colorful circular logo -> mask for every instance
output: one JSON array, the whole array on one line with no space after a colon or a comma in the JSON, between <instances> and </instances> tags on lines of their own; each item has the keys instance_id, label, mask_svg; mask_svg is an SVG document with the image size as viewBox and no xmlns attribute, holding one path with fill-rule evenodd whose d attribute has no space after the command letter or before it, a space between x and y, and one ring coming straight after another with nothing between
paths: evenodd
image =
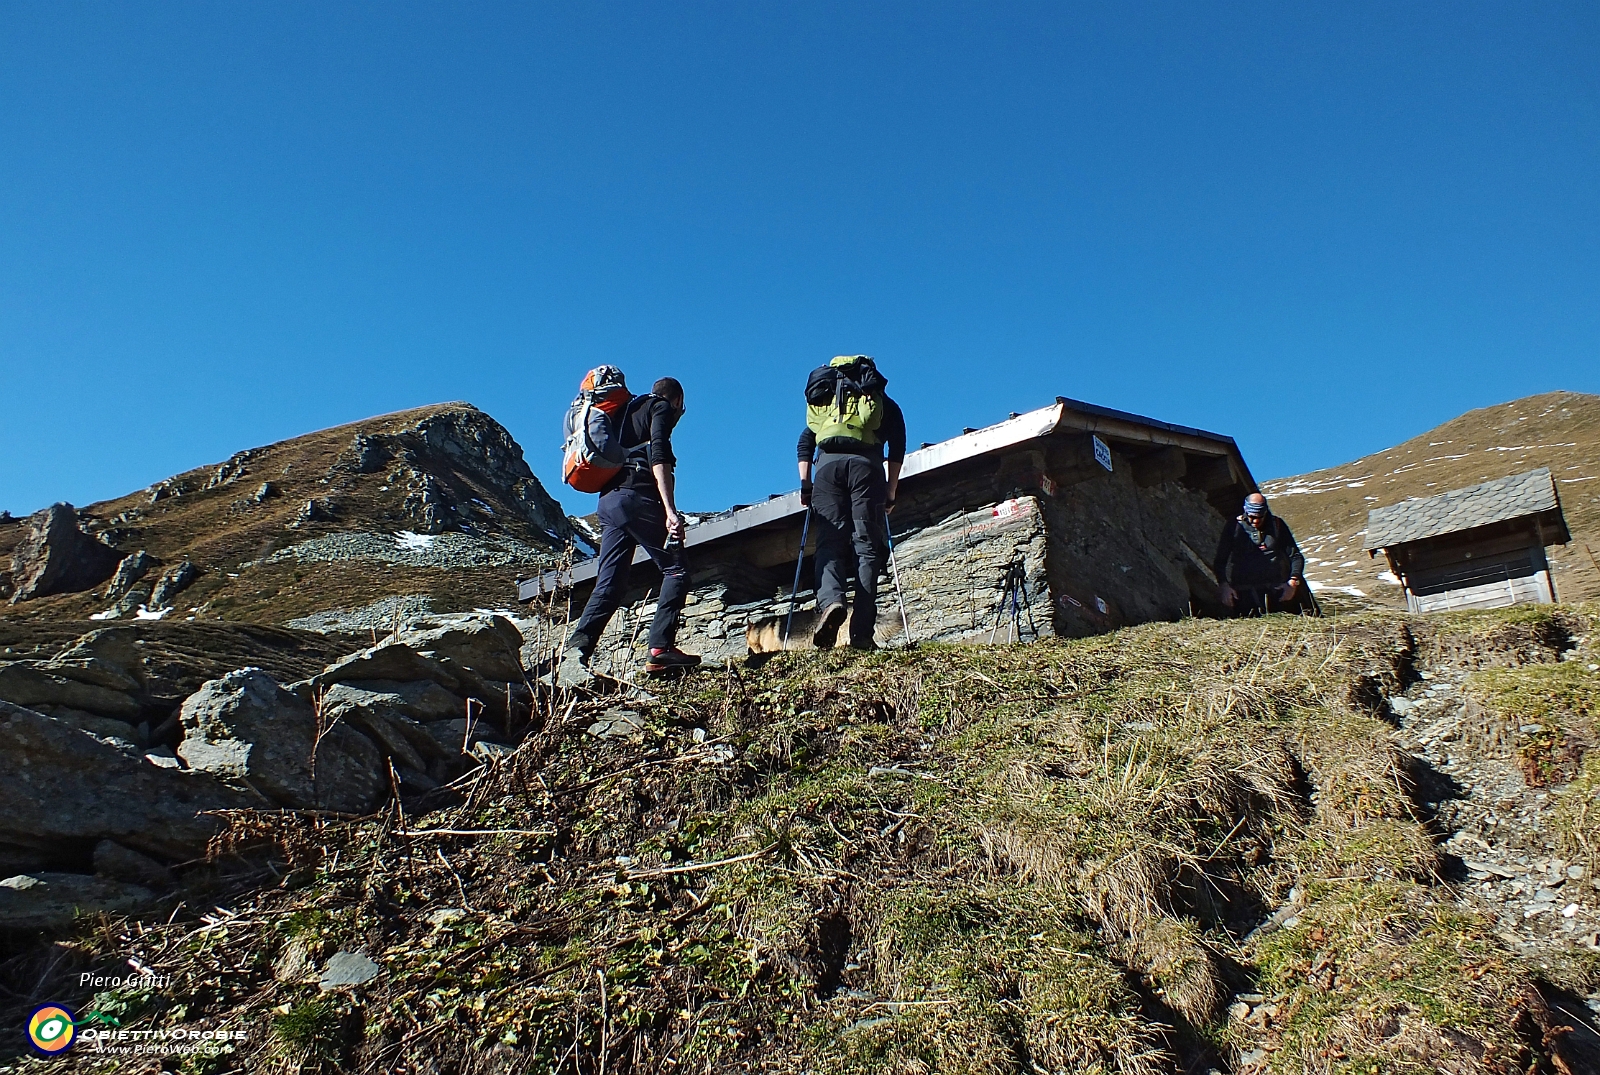
<instances>
[{"instance_id":1,"label":"colorful circular logo","mask_svg":"<svg viewBox=\"0 0 1600 1075\"><path fill-rule=\"evenodd\" d=\"M72 1045L75 1038L75 1018L70 1010L58 1004L46 1004L34 1010L28 1021L27 1028L30 1042L39 1052L49 1055L56 1055L64 1052Z\"/></svg>"}]
</instances>

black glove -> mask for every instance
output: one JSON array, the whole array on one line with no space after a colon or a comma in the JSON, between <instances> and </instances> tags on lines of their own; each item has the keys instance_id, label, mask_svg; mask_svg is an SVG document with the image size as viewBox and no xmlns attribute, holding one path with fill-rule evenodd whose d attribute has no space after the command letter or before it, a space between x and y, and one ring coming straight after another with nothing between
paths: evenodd
<instances>
[{"instance_id":1,"label":"black glove","mask_svg":"<svg viewBox=\"0 0 1600 1075\"><path fill-rule=\"evenodd\" d=\"M813 483L809 480L802 480L800 488L800 497L802 505L806 507L810 506L812 499Z\"/></svg>"}]
</instances>

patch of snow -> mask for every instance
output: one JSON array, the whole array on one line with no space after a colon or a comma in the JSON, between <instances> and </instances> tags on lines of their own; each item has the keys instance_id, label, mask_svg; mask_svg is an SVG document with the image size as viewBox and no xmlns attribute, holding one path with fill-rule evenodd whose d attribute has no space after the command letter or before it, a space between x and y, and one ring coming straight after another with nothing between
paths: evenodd
<instances>
[{"instance_id":1,"label":"patch of snow","mask_svg":"<svg viewBox=\"0 0 1600 1075\"><path fill-rule=\"evenodd\" d=\"M1370 474L1353 479L1346 475L1335 475L1321 479L1295 478L1284 483L1276 482L1268 482L1263 485L1263 490L1273 497L1312 494L1350 487L1359 487L1375 475Z\"/></svg>"},{"instance_id":2,"label":"patch of snow","mask_svg":"<svg viewBox=\"0 0 1600 1075\"><path fill-rule=\"evenodd\" d=\"M109 620L115 618L115 610L108 610L103 612L91 614L89 619L97 621Z\"/></svg>"},{"instance_id":3,"label":"patch of snow","mask_svg":"<svg viewBox=\"0 0 1600 1075\"><path fill-rule=\"evenodd\" d=\"M394 535L397 543L402 548L410 550L424 550L430 548L437 539L437 535L430 535L420 534L409 531L403 531Z\"/></svg>"},{"instance_id":4,"label":"patch of snow","mask_svg":"<svg viewBox=\"0 0 1600 1075\"><path fill-rule=\"evenodd\" d=\"M160 620L173 610L171 607L164 608L152 611L141 605L135 613L135 618L139 620Z\"/></svg>"},{"instance_id":5,"label":"patch of snow","mask_svg":"<svg viewBox=\"0 0 1600 1075\"><path fill-rule=\"evenodd\" d=\"M1571 483L1591 480L1595 480L1595 476L1587 476L1589 477L1567 478L1558 479L1564 483Z\"/></svg>"},{"instance_id":6,"label":"patch of snow","mask_svg":"<svg viewBox=\"0 0 1600 1075\"><path fill-rule=\"evenodd\" d=\"M1492 447L1484 450L1491 452L1499 451L1501 452L1522 451L1544 448L1567 447L1577 447L1576 442L1568 443L1537 445L1525 445L1506 447Z\"/></svg>"},{"instance_id":7,"label":"patch of snow","mask_svg":"<svg viewBox=\"0 0 1600 1075\"><path fill-rule=\"evenodd\" d=\"M1368 595L1358 587L1345 585L1332 585L1308 578L1306 580L1309 588L1315 593L1337 592L1363 598Z\"/></svg>"},{"instance_id":8,"label":"patch of snow","mask_svg":"<svg viewBox=\"0 0 1600 1075\"><path fill-rule=\"evenodd\" d=\"M1389 584L1398 586L1402 584L1401 580L1390 570L1386 570L1378 574L1377 578L1381 581Z\"/></svg>"}]
</instances>

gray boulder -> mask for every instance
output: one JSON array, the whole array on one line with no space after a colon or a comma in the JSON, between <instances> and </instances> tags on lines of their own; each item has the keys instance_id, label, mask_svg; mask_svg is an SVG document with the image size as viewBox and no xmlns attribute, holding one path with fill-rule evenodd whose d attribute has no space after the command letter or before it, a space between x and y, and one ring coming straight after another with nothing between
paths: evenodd
<instances>
[{"instance_id":1,"label":"gray boulder","mask_svg":"<svg viewBox=\"0 0 1600 1075\"><path fill-rule=\"evenodd\" d=\"M322 697L322 711L325 717L345 722L367 734L399 766L426 772L430 762L441 759L445 754L422 724L405 712L405 702L399 695L367 691L336 683Z\"/></svg>"},{"instance_id":2,"label":"gray boulder","mask_svg":"<svg viewBox=\"0 0 1600 1075\"><path fill-rule=\"evenodd\" d=\"M482 679L503 682L521 682L524 675L520 655L524 639L513 623L502 615L470 615L455 617L432 617L418 621L400 635L399 640L424 656L447 661L470 671Z\"/></svg>"},{"instance_id":3,"label":"gray boulder","mask_svg":"<svg viewBox=\"0 0 1600 1075\"><path fill-rule=\"evenodd\" d=\"M42 666L47 671L83 682L96 684L119 691L137 694L145 685L144 656L137 629L126 627L111 627L90 631Z\"/></svg>"},{"instance_id":4,"label":"gray boulder","mask_svg":"<svg viewBox=\"0 0 1600 1075\"><path fill-rule=\"evenodd\" d=\"M135 553L123 558L118 565L106 589L106 597L114 600L127 593L154 565L155 561L143 549Z\"/></svg>"},{"instance_id":5,"label":"gray boulder","mask_svg":"<svg viewBox=\"0 0 1600 1075\"><path fill-rule=\"evenodd\" d=\"M164 572L157 581L153 589L148 608L166 608L174 598L191 584L199 576L199 571L190 561L184 561Z\"/></svg>"},{"instance_id":6,"label":"gray boulder","mask_svg":"<svg viewBox=\"0 0 1600 1075\"><path fill-rule=\"evenodd\" d=\"M310 681L314 688L340 683L354 683L373 680L386 680L406 683L431 682L452 691L460 687L460 678L440 662L423 656L402 642L387 641L340 659Z\"/></svg>"},{"instance_id":7,"label":"gray boulder","mask_svg":"<svg viewBox=\"0 0 1600 1075\"><path fill-rule=\"evenodd\" d=\"M0 701L0 843L49 853L73 842L81 844L108 838L151 855L183 859L200 852L219 828L218 820L203 811L238 809L259 803L204 774L164 768L119 750L64 722Z\"/></svg>"},{"instance_id":8,"label":"gray boulder","mask_svg":"<svg viewBox=\"0 0 1600 1075\"><path fill-rule=\"evenodd\" d=\"M260 669L244 669L208 682L182 704L180 716L185 736L176 753L193 769L243 783L283 806L360 814L369 812L381 801L388 782L382 755L372 741L348 724L324 715L320 725L314 708L282 687Z\"/></svg>"},{"instance_id":9,"label":"gray boulder","mask_svg":"<svg viewBox=\"0 0 1600 1075\"><path fill-rule=\"evenodd\" d=\"M50 872L15 875L0 881L0 929L15 931L54 931L68 928L80 914L100 912L111 914L136 914L156 904L155 894L145 887L93 876Z\"/></svg>"},{"instance_id":10,"label":"gray boulder","mask_svg":"<svg viewBox=\"0 0 1600 1075\"><path fill-rule=\"evenodd\" d=\"M505 745L503 734L487 721L480 719L474 720L469 735L467 722L463 717L453 720L433 722L425 726L427 731L441 748L453 755L471 754L471 746L481 742L487 742Z\"/></svg>"},{"instance_id":11,"label":"gray boulder","mask_svg":"<svg viewBox=\"0 0 1600 1075\"><path fill-rule=\"evenodd\" d=\"M102 840L95 846L92 857L96 874L112 879L157 890L169 889L173 883L172 874L164 865L148 856L110 840Z\"/></svg>"},{"instance_id":12,"label":"gray boulder","mask_svg":"<svg viewBox=\"0 0 1600 1075\"><path fill-rule=\"evenodd\" d=\"M103 717L73 709L63 707L39 706L36 711L101 739L113 738L130 742L138 742L141 737L133 724L115 718Z\"/></svg>"},{"instance_id":13,"label":"gray boulder","mask_svg":"<svg viewBox=\"0 0 1600 1075\"><path fill-rule=\"evenodd\" d=\"M58 706L135 722L141 713L141 704L128 692L92 680L99 678L97 671L74 664L57 665L52 662L19 661L0 664L0 699L18 706L29 707L40 705Z\"/></svg>"},{"instance_id":14,"label":"gray boulder","mask_svg":"<svg viewBox=\"0 0 1600 1075\"><path fill-rule=\"evenodd\" d=\"M10 599L12 603L54 594L79 592L91 589L110 578L121 560L117 553L81 530L73 505L58 503L30 517L28 531L12 552L12 570L14 591Z\"/></svg>"},{"instance_id":15,"label":"gray boulder","mask_svg":"<svg viewBox=\"0 0 1600 1075\"><path fill-rule=\"evenodd\" d=\"M430 681L401 682L390 680L357 680L332 684L324 690L324 705L352 704L367 707L383 707L385 711L421 722L445 719L464 715L464 699Z\"/></svg>"}]
</instances>

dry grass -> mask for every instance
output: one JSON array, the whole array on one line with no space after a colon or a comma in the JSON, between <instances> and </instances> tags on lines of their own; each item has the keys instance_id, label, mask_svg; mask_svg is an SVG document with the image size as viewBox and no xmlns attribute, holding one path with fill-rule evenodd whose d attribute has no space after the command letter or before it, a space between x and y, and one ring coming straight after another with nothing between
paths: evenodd
<instances>
[{"instance_id":1,"label":"dry grass","mask_svg":"<svg viewBox=\"0 0 1600 1075\"><path fill-rule=\"evenodd\" d=\"M420 820L397 814L355 822L284 816L235 826L241 840L209 868L213 893L236 886L210 924L182 914L169 925L106 922L71 941L63 967L108 966L130 954L175 978L161 997L73 996L80 1004L121 1009L130 1025L236 1025L271 1047L219 1058L207 1072L747 1071L780 1072L1162 1072L1236 1064L1255 1047L1276 1071L1419 1070L1439 1042L1475 1041L1484 1057L1437 1070L1484 1071L1541 1049L1534 1029L1500 1017L1531 980L1481 924L1453 912L1375 697L1400 686L1414 644L1399 618L1375 618L1152 625L1094 639L1001 647L928 647L914 652L785 654L758 668L703 673L662 687L639 741L590 739L580 730L613 700L539 696L544 728L509 759L464 780L453 804ZM313 969L339 948L363 948L385 973L358 993L318 994ZM1224 1013L1234 992L1254 988L1281 998L1271 1023L1234 1025ZM1250 934L1294 890L1298 920L1274 935ZM420 826L469 834L415 835Z\"/></svg>"}]
</instances>

